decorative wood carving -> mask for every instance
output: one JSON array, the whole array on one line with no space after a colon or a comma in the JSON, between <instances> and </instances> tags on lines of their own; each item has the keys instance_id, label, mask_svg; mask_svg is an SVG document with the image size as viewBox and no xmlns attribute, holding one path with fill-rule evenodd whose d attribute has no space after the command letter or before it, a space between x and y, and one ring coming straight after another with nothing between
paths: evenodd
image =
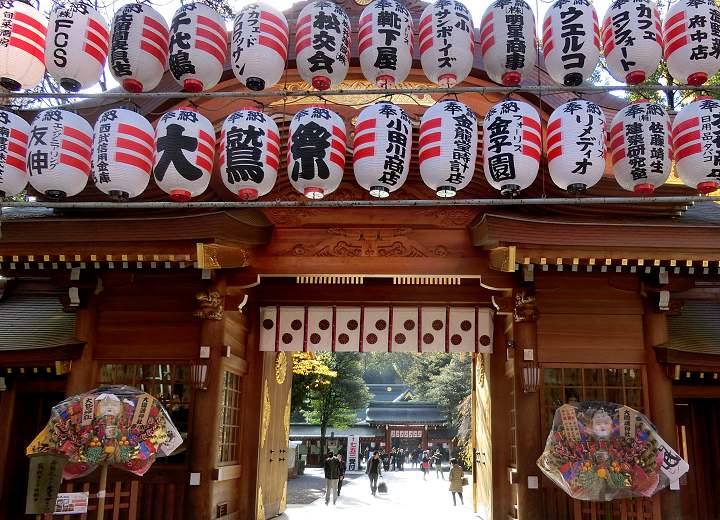
<instances>
[{"instance_id":1,"label":"decorative wood carving","mask_svg":"<svg viewBox=\"0 0 720 520\"><path fill-rule=\"evenodd\" d=\"M216 291L208 291L206 292L198 292L196 295L196 299L199 304L198 309L194 314L195 317L207 320L220 320L223 318L224 310L224 300L221 294Z\"/></svg>"},{"instance_id":2,"label":"decorative wood carving","mask_svg":"<svg viewBox=\"0 0 720 520\"><path fill-rule=\"evenodd\" d=\"M524 290L516 294L515 297L514 318L515 322L527 322L536 321L539 317L534 293L528 290Z\"/></svg>"},{"instance_id":3,"label":"decorative wood carving","mask_svg":"<svg viewBox=\"0 0 720 520\"><path fill-rule=\"evenodd\" d=\"M516 246L508 246L506 247L497 247L489 251L490 267L493 269L504 272L515 272L516 262Z\"/></svg>"},{"instance_id":4,"label":"decorative wood carving","mask_svg":"<svg viewBox=\"0 0 720 520\"><path fill-rule=\"evenodd\" d=\"M276 356L275 363L275 377L278 384L281 385L284 383L287 375L287 371L288 361L287 356L285 352L278 352Z\"/></svg>"},{"instance_id":5,"label":"decorative wood carving","mask_svg":"<svg viewBox=\"0 0 720 520\"><path fill-rule=\"evenodd\" d=\"M247 250L239 247L216 244L196 243L197 253L197 258L198 268L203 269L210 269L233 268L245 267L249 265L249 255Z\"/></svg>"}]
</instances>

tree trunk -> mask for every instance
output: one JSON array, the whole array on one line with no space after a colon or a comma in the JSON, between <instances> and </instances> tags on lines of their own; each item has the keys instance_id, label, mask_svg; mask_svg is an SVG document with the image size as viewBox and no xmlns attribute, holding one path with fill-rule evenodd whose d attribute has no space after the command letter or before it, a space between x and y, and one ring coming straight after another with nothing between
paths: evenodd
<instances>
[{"instance_id":1,"label":"tree trunk","mask_svg":"<svg viewBox=\"0 0 720 520\"><path fill-rule=\"evenodd\" d=\"M323 420L320 425L320 456L321 464L325 460L326 456L326 435L327 423Z\"/></svg>"}]
</instances>

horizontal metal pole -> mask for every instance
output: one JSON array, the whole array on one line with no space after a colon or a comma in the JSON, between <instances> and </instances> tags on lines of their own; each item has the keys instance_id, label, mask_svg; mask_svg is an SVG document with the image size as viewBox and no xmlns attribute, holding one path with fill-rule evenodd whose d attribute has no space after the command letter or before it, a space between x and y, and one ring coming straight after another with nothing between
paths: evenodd
<instances>
[{"instance_id":1,"label":"horizontal metal pole","mask_svg":"<svg viewBox=\"0 0 720 520\"><path fill-rule=\"evenodd\" d=\"M294 200L272 201L232 202L219 201L209 202L115 202L107 201L89 202L37 201L33 202L19 201L0 202L1 208L46 208L69 209L232 209L255 208L290 208L294 207L313 208L393 207L506 206L565 205L642 204L687 204L720 201L720 196L708 196L698 195L694 196L617 197L517 198L475 199L388 200L336 200L302 201Z\"/></svg>"},{"instance_id":2,"label":"horizontal metal pole","mask_svg":"<svg viewBox=\"0 0 720 520\"><path fill-rule=\"evenodd\" d=\"M243 90L224 92L206 92L196 93L174 92L152 92L134 93L115 91L88 93L13 92L3 93L2 97L41 99L49 98L66 99L112 99L116 100L161 99L240 98L258 99L265 98L357 96L361 95L434 94L489 94L493 93L500 94L525 93L544 95L559 93L593 94L617 91L635 92L674 91L702 92L720 94L720 86L656 85L598 85L573 87L558 85L524 85L517 87L496 86L443 88L439 87L417 88L400 88L384 89L380 88L358 89L340 89L323 91L311 90L272 90L259 92Z\"/></svg>"}]
</instances>

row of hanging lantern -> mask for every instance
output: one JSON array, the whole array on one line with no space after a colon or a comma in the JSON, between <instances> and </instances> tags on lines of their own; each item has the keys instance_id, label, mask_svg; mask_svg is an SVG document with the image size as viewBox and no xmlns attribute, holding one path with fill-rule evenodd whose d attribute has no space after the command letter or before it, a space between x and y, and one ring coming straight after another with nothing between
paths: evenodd
<instances>
[{"instance_id":1,"label":"row of hanging lantern","mask_svg":"<svg viewBox=\"0 0 720 520\"><path fill-rule=\"evenodd\" d=\"M45 68L66 90L75 91L95 85L108 57L112 76L129 92L143 92L157 87L167 66L184 91L195 92L210 89L220 81L229 50L224 20L216 10L202 3L189 3L176 10L169 28L161 15L146 3L131 3L118 9L110 29L96 8L80 1L54 7L47 24L38 11L20 0L12 0L0 9L5 30L0 41L0 84L11 90L34 87L41 81ZM543 52L548 73L555 82L576 87L591 76L599 61L602 45L608 70L617 81L640 84L653 74L664 56L671 75L681 84L700 85L720 69L720 8L711 0L679 0L670 7L663 26L654 0L615 0L610 6L600 27L595 9L589 0L558 0L547 10L542 27ZM296 66L302 79L321 91L338 86L348 74L350 54L350 19L341 6L326 0L306 4L299 14L295 28ZM274 86L283 75L288 54L289 26L284 14L268 5L255 3L244 7L234 20L230 44L230 63L237 79L253 91ZM361 69L366 78L379 87L393 87L407 78L412 66L414 34L412 15L399 0L375 0L361 12L358 29L358 46ZM536 34L534 12L524 0L496 0L487 9L480 24L478 44L486 72L493 81L509 86L519 85L536 66ZM426 7L419 21L419 48L422 67L430 81L448 88L462 82L471 72L475 45L473 20L466 6L456 0L440 0Z\"/></svg>"},{"instance_id":2,"label":"row of hanging lantern","mask_svg":"<svg viewBox=\"0 0 720 520\"><path fill-rule=\"evenodd\" d=\"M118 201L140 196L153 174L157 185L175 201L186 201L203 193L208 187L216 159L223 183L239 200L253 200L268 194L276 183L281 157L280 131L271 117L250 107L235 112L224 121L218 143L212 123L193 108L180 108L164 114L154 128L146 118L127 109L112 109L102 113L93 129L80 115L54 108L39 113L31 125L15 114L0 110L0 192L4 195L18 195L28 184L50 198L65 198L82 192L91 173L97 188ZM571 193L583 193L602 179L608 154L614 175L621 188L647 196L667 180L674 156L678 176L688 186L706 194L720 187L720 100L700 98L684 106L672 124L664 107L642 100L620 110L608 127L601 107L587 100L572 100L556 108L548 120L544 144L540 115L529 103L510 99L493 106L483 121L483 170L488 183L504 195L515 196L535 182L544 152L552 182ZM460 101L448 100L436 103L424 113L419 124L418 153L420 177L440 197L451 197L468 185L474 174L478 145L478 125L475 113ZM374 197L387 197L402 186L408 177L413 143L411 118L401 107L385 101L365 107L356 118L352 149L354 174L357 182ZM343 118L325 107L313 106L297 111L290 124L286 153L288 178L294 188L309 198L320 199L338 189L345 170L347 134Z\"/></svg>"}]
</instances>

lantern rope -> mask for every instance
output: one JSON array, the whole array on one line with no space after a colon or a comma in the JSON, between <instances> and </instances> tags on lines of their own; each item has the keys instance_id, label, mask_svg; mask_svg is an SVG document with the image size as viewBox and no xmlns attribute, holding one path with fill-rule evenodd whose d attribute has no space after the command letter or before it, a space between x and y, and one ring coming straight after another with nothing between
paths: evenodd
<instances>
[{"instance_id":1,"label":"lantern rope","mask_svg":"<svg viewBox=\"0 0 720 520\"><path fill-rule=\"evenodd\" d=\"M306 208L409 207L440 207L489 206L590 205L621 204L684 204L720 202L720 195L697 195L693 196L616 197L555 198L542 198L443 199L381 200L284 200L236 202L226 201L198 202L66 202L50 201L12 201L0 202L0 208L104 209L157 209L161 210L174 209L233 209L301 207Z\"/></svg>"}]
</instances>

